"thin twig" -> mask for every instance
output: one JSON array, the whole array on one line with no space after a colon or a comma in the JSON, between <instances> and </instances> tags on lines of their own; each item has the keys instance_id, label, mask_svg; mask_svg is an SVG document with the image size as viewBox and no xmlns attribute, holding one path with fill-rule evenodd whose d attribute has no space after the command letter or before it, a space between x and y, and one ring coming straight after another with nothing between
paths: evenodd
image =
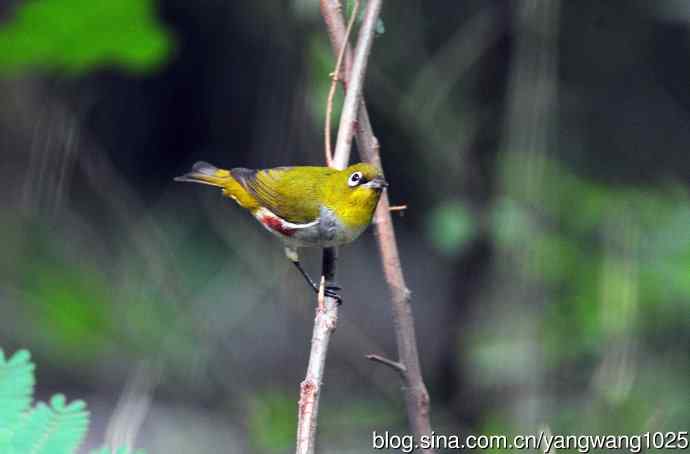
<instances>
[{"instance_id":1,"label":"thin twig","mask_svg":"<svg viewBox=\"0 0 690 454\"><path fill-rule=\"evenodd\" d=\"M398 211L403 211L407 210L408 206L406 205L399 205L395 206L391 206L389 207L389 211L393 212Z\"/></svg>"},{"instance_id":2,"label":"thin twig","mask_svg":"<svg viewBox=\"0 0 690 454\"><path fill-rule=\"evenodd\" d=\"M333 106L333 101L337 85L341 72L341 68L346 48L349 46L349 37L354 23L356 19L360 3L360 0L356 0L347 28L344 41L341 47L333 73L331 73L331 81L327 101L327 106L325 120L324 134L325 146L325 159L328 166L333 166L333 159L331 145L331 118Z\"/></svg>"},{"instance_id":3,"label":"thin twig","mask_svg":"<svg viewBox=\"0 0 690 454\"><path fill-rule=\"evenodd\" d=\"M412 310L410 303L410 293L405 282L399 257L387 194L384 192L379 203L375 217L376 231L385 277L391 292L391 300L399 362L405 367L406 373L402 374L404 395L406 403L409 424L416 437L431 434L429 395L423 380L417 347ZM381 168L381 162L378 142L372 130L364 98L359 98L358 103L357 134L358 149L363 160L373 163ZM327 27L333 51L339 51L345 43L345 27L343 18L337 6L337 0L320 0L321 12ZM350 57L350 49L345 49L345 76L343 81L346 91L352 90L352 79L355 75L353 62L353 72L349 74L347 70ZM434 451L429 449L422 451L428 454Z\"/></svg>"},{"instance_id":4,"label":"thin twig","mask_svg":"<svg viewBox=\"0 0 690 454\"><path fill-rule=\"evenodd\" d=\"M338 304L336 300L326 296L323 310L317 307L308 366L305 378L300 387L300 398L298 406L298 421L296 454L313 454L315 450L316 429L318 416L320 394L326 357L331 336L337 325L338 311ZM349 88L346 93L339 125L336 147L331 167L342 169L346 167L349 161L352 141L366 68L381 5L381 0L368 0L364 18L359 33L350 80ZM336 248L324 248L322 268L326 286L334 284L337 252Z\"/></svg>"},{"instance_id":5,"label":"thin twig","mask_svg":"<svg viewBox=\"0 0 690 454\"><path fill-rule=\"evenodd\" d=\"M404 380L404 375L406 372L405 366L399 362L384 357L379 355L373 354L369 354L364 357L372 361L377 362L385 365L390 367L394 370L402 375Z\"/></svg>"}]
</instances>

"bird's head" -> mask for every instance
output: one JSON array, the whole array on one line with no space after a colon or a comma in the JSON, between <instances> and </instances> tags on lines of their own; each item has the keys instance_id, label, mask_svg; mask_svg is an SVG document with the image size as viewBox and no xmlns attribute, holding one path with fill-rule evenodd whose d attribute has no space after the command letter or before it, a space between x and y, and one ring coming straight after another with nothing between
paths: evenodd
<instances>
[{"instance_id":1,"label":"bird's head","mask_svg":"<svg viewBox=\"0 0 690 454\"><path fill-rule=\"evenodd\" d=\"M359 163L350 166L343 170L333 173L324 187L324 197L327 207L333 210L342 222L348 227L361 227L370 223L381 193L388 185L381 171L373 165L366 163Z\"/></svg>"}]
</instances>

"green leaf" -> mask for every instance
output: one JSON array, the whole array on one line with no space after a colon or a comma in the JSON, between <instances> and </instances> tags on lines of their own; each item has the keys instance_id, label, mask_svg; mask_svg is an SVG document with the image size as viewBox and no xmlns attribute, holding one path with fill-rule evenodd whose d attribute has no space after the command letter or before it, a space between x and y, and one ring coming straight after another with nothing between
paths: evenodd
<instances>
[{"instance_id":1,"label":"green leaf","mask_svg":"<svg viewBox=\"0 0 690 454\"><path fill-rule=\"evenodd\" d=\"M86 433L89 420L85 405L82 401L76 401L66 406L65 396L57 394L50 399L51 407L39 402L35 407L22 421L13 439L13 446L16 452L38 454L66 454L74 452L82 441Z\"/></svg>"},{"instance_id":2,"label":"green leaf","mask_svg":"<svg viewBox=\"0 0 690 454\"><path fill-rule=\"evenodd\" d=\"M55 70L73 74L83 73L95 67L118 66L135 72L150 71L165 61L171 50L170 34L164 29L156 18L155 3L151 0L105 0L101 1L79 0L36 0L23 2L16 8L15 17L0 28L0 73L14 74L27 70Z\"/></svg>"},{"instance_id":3,"label":"green leaf","mask_svg":"<svg viewBox=\"0 0 690 454\"><path fill-rule=\"evenodd\" d=\"M30 408L35 381L34 374L34 366L31 362L29 352L25 350L17 351L8 361L0 348L0 454L68 454L75 453L86 434L89 422L89 415L84 401L78 399L69 403L63 394L56 394L50 400L50 405L38 402L35 407ZM105 447L91 454L144 454L142 450L134 451L122 447L112 451Z\"/></svg>"},{"instance_id":4,"label":"green leaf","mask_svg":"<svg viewBox=\"0 0 690 454\"><path fill-rule=\"evenodd\" d=\"M0 430L11 433L19 421L22 415L29 407L31 403L34 384L34 366L30 361L30 355L28 351L24 350L19 350L10 358L6 361L2 349L0 349ZM9 436L8 433L3 433L3 437Z\"/></svg>"}]
</instances>

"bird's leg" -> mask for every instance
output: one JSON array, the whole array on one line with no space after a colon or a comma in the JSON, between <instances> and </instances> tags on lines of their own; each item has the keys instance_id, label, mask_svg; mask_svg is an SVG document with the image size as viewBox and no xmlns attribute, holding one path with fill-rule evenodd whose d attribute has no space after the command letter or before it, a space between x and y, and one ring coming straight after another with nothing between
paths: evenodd
<instances>
[{"instance_id":1,"label":"bird's leg","mask_svg":"<svg viewBox=\"0 0 690 454\"><path fill-rule=\"evenodd\" d=\"M316 283L303 268L299 260L299 256L296 248L286 245L285 248L285 253L287 257L296 267L305 279L310 287L318 294L320 286L316 284ZM325 296L327 296L336 299L338 305L342 304L342 297L335 291L342 289L338 286L333 284L325 285L324 292Z\"/></svg>"},{"instance_id":2,"label":"bird's leg","mask_svg":"<svg viewBox=\"0 0 690 454\"><path fill-rule=\"evenodd\" d=\"M299 261L295 260L291 260L292 262L303 276L307 282L310 287L318 294L319 290L319 286L315 282L304 269ZM337 301L338 305L342 304L342 297L335 291L342 289L336 285L329 285L325 287L324 292L325 296L333 298Z\"/></svg>"}]
</instances>

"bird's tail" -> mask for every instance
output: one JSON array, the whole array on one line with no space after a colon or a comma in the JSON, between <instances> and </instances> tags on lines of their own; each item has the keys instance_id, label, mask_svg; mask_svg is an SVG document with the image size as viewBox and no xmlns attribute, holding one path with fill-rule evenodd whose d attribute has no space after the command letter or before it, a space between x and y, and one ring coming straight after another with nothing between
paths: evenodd
<instances>
[{"instance_id":1,"label":"bird's tail","mask_svg":"<svg viewBox=\"0 0 690 454\"><path fill-rule=\"evenodd\" d=\"M192 182L210 185L212 186L223 187L227 185L228 180L231 176L230 172L224 169L220 169L204 161L199 161L194 164L190 172L178 177L174 178L175 181L182 182Z\"/></svg>"}]
</instances>

